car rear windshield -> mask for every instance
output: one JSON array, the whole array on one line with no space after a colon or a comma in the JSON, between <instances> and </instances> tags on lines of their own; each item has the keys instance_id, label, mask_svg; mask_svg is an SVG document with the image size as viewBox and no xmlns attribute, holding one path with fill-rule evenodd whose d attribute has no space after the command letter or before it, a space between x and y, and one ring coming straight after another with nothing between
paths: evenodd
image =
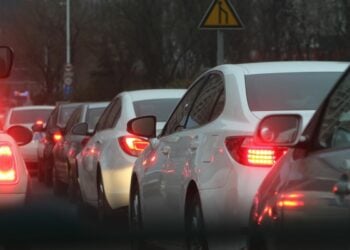
<instances>
[{"instance_id":1,"label":"car rear windshield","mask_svg":"<svg viewBox=\"0 0 350 250\"><path fill-rule=\"evenodd\" d=\"M62 106L59 112L58 120L57 124L61 127L65 127L68 120L70 116L73 112L79 105L75 106Z\"/></svg>"},{"instance_id":2,"label":"car rear windshield","mask_svg":"<svg viewBox=\"0 0 350 250\"><path fill-rule=\"evenodd\" d=\"M46 121L52 111L53 110L47 109L38 109L32 110L26 109L28 110L13 110L11 114L10 120L10 124L30 124L34 123L38 120Z\"/></svg>"},{"instance_id":3,"label":"car rear windshield","mask_svg":"<svg viewBox=\"0 0 350 250\"><path fill-rule=\"evenodd\" d=\"M289 110L316 110L320 104L342 73L343 72L303 72L301 73L285 73L265 74L249 75L245 77L247 98L249 107L251 111L266 111Z\"/></svg>"},{"instance_id":4,"label":"car rear windshield","mask_svg":"<svg viewBox=\"0 0 350 250\"><path fill-rule=\"evenodd\" d=\"M171 114L175 107L179 101L179 98L174 98L170 99L157 99L147 100L137 101L133 102L135 113L137 117L142 116L149 115L153 115L157 117L157 121L160 122L165 122Z\"/></svg>"},{"instance_id":5,"label":"car rear windshield","mask_svg":"<svg viewBox=\"0 0 350 250\"><path fill-rule=\"evenodd\" d=\"M88 122L88 128L89 130L93 130L95 127L99 119L105 108L106 107L102 107L100 108L92 108L88 109L86 119L87 124Z\"/></svg>"}]
</instances>

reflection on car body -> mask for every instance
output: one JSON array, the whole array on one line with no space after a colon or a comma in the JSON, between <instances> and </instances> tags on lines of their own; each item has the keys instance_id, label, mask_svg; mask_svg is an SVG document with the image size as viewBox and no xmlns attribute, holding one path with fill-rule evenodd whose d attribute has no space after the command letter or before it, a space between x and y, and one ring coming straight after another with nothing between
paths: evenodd
<instances>
[{"instance_id":1,"label":"reflection on car body","mask_svg":"<svg viewBox=\"0 0 350 250\"><path fill-rule=\"evenodd\" d=\"M129 203L130 178L133 163L144 148L148 146L148 141L141 137L127 132L126 128L127 121L138 115L155 115L160 118L156 128L161 131L165 121L185 91L181 89L158 89L156 90L143 90L122 92L115 97L106 109L100 118L96 126L94 134L82 151L78 154L77 158L79 182L82 198L84 202L96 207L101 218L112 209L117 209L127 207Z\"/></svg>"},{"instance_id":2,"label":"reflection on car body","mask_svg":"<svg viewBox=\"0 0 350 250\"><path fill-rule=\"evenodd\" d=\"M45 106L35 105L37 106L32 106L14 107L8 110L7 114L4 121L3 129L6 130L11 126L16 125L26 126L29 130L35 122L39 120L46 121L50 114L54 108L53 106ZM30 172L36 172L38 168L38 161L37 152L39 141L41 138L41 134L38 132L34 132L33 136L33 140L28 144L20 147L23 157Z\"/></svg>"},{"instance_id":3,"label":"reflection on car body","mask_svg":"<svg viewBox=\"0 0 350 250\"><path fill-rule=\"evenodd\" d=\"M350 190L349 179L350 169L349 154L350 140L347 139L348 135L347 125L349 121L344 114L348 113L349 109L348 99L343 97L347 97L350 89L350 73L349 68L314 116L309 125L301 137L303 140L292 142L289 146L294 146L282 160L277 163L273 170L269 173L257 192L251 212L251 228L250 249L349 249L350 241L347 235L350 228ZM270 116L269 120L274 119L277 124L280 120ZM346 137L339 138L344 132ZM269 143L280 145L273 141Z\"/></svg>"},{"instance_id":4,"label":"reflection on car body","mask_svg":"<svg viewBox=\"0 0 350 250\"><path fill-rule=\"evenodd\" d=\"M77 173L77 169L75 157L87 143L93 131L100 116L108 104L108 102L102 102L100 103L85 103L76 108L68 120L63 132L63 139L56 143L53 149L54 166L53 167L53 189L55 194L61 194L67 191L72 199L75 198L78 192ZM87 125L87 134L83 135L78 135L74 133L73 129L75 125L79 124L84 123Z\"/></svg>"},{"instance_id":5,"label":"reflection on car body","mask_svg":"<svg viewBox=\"0 0 350 250\"><path fill-rule=\"evenodd\" d=\"M146 232L163 233L167 230L176 231L196 232L197 236L188 241L189 246L206 247L216 247L202 238L203 232L199 225L205 225L205 229L208 234L220 235L234 231L239 232L248 228L249 212L257 189L271 167L286 151L286 147L263 147L254 143L252 139L256 125L264 116L278 112L301 114L305 126L321 101L348 64L305 62L279 62L235 65L222 65L210 70L199 77L190 87L167 122L162 132L135 162L131 183L130 206L130 217L131 227L138 231L140 227ZM305 95L315 95L314 102L292 102L295 98L299 101L301 85Z\"/></svg>"},{"instance_id":6,"label":"reflection on car body","mask_svg":"<svg viewBox=\"0 0 350 250\"><path fill-rule=\"evenodd\" d=\"M0 132L0 208L1 210L24 205L30 194L30 178L23 158L19 148L17 145L22 146L28 143L32 140L32 133L28 128L18 125L14 125L5 132Z\"/></svg>"},{"instance_id":7,"label":"reflection on car body","mask_svg":"<svg viewBox=\"0 0 350 250\"><path fill-rule=\"evenodd\" d=\"M62 139L62 131L65 126L68 119L70 115L82 103L65 103L63 104L58 104L52 112L46 122L45 127L39 127L39 132L45 132L45 139L41 141L42 145L39 147L43 149L43 158L38 158L38 178L40 181L44 181L46 185L51 186L52 184L53 160L53 156L52 151L55 144Z\"/></svg>"}]
</instances>

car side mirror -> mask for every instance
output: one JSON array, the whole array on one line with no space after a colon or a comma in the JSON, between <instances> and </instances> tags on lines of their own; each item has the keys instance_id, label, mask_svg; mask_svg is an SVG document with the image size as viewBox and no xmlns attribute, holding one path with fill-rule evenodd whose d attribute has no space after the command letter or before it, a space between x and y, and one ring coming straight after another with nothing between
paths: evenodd
<instances>
[{"instance_id":1,"label":"car side mirror","mask_svg":"<svg viewBox=\"0 0 350 250\"><path fill-rule=\"evenodd\" d=\"M9 134L17 143L20 146L26 145L32 141L33 135L32 131L26 127L25 127L18 125L14 125L7 130L7 134Z\"/></svg>"},{"instance_id":2,"label":"car side mirror","mask_svg":"<svg viewBox=\"0 0 350 250\"><path fill-rule=\"evenodd\" d=\"M84 122L83 123L79 123L74 125L71 130L72 134L76 135L80 135L85 136L89 134L88 129L88 123Z\"/></svg>"},{"instance_id":3,"label":"car side mirror","mask_svg":"<svg viewBox=\"0 0 350 250\"><path fill-rule=\"evenodd\" d=\"M43 132L45 131L45 127L44 122L40 121L36 121L32 126L32 128L31 126L33 132Z\"/></svg>"},{"instance_id":4,"label":"car side mirror","mask_svg":"<svg viewBox=\"0 0 350 250\"><path fill-rule=\"evenodd\" d=\"M155 138L156 136L156 117L154 116L141 116L143 117L138 117L130 120L127 124L127 131L132 134L143 137L150 138Z\"/></svg>"},{"instance_id":5,"label":"car side mirror","mask_svg":"<svg viewBox=\"0 0 350 250\"><path fill-rule=\"evenodd\" d=\"M5 46L0 46L0 78L5 78L9 76L12 67L13 61L13 52L9 47Z\"/></svg>"},{"instance_id":6,"label":"car side mirror","mask_svg":"<svg viewBox=\"0 0 350 250\"><path fill-rule=\"evenodd\" d=\"M302 121L302 117L299 115L291 115L270 115L261 120L257 128L256 132L254 136L254 141L260 144L266 144L280 146L285 146L289 147L297 144L300 136Z\"/></svg>"}]
</instances>

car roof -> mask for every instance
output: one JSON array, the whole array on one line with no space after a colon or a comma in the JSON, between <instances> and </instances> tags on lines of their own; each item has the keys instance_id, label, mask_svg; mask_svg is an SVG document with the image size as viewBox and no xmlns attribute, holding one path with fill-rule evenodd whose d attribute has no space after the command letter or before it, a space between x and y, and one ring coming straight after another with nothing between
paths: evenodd
<instances>
[{"instance_id":1,"label":"car roof","mask_svg":"<svg viewBox=\"0 0 350 250\"><path fill-rule=\"evenodd\" d=\"M61 108L62 107L76 107L84 103L59 103L61 104L57 104L57 107Z\"/></svg>"},{"instance_id":2,"label":"car roof","mask_svg":"<svg viewBox=\"0 0 350 250\"><path fill-rule=\"evenodd\" d=\"M131 99L133 101L143 100L156 99L178 98L181 98L186 91L186 89L146 89L148 90L144 90L126 91L119 94L122 95L128 95Z\"/></svg>"},{"instance_id":3,"label":"car roof","mask_svg":"<svg viewBox=\"0 0 350 250\"><path fill-rule=\"evenodd\" d=\"M10 108L11 111L18 110L40 110L45 109L52 110L56 107L53 106L45 105L34 105L30 106L24 106L14 107Z\"/></svg>"},{"instance_id":4,"label":"car roof","mask_svg":"<svg viewBox=\"0 0 350 250\"><path fill-rule=\"evenodd\" d=\"M107 107L107 105L111 102L95 102L91 103L86 103L82 104L88 106L86 107L90 109L93 108L102 108Z\"/></svg>"},{"instance_id":5,"label":"car roof","mask_svg":"<svg viewBox=\"0 0 350 250\"><path fill-rule=\"evenodd\" d=\"M348 66L349 66L349 62L325 61L279 61L277 62L259 62L255 63L235 64L227 64L218 66L214 68L228 74L234 70L238 70L242 71L244 75L264 74L269 73L306 72L334 72L345 71Z\"/></svg>"}]
</instances>

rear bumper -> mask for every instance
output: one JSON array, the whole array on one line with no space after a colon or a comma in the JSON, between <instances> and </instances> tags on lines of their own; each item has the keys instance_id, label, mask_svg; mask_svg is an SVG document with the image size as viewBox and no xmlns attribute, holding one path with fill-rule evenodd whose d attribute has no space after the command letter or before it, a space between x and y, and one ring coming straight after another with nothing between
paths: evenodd
<instances>
[{"instance_id":1,"label":"rear bumper","mask_svg":"<svg viewBox=\"0 0 350 250\"><path fill-rule=\"evenodd\" d=\"M245 167L239 167L239 173L235 171L231 171L229 175L226 183L222 188L208 189L200 189L200 195L204 219L210 231L234 230L239 232L244 231L248 228L250 211L253 203L253 200L259 186L266 175L271 170L268 168L257 169Z\"/></svg>"},{"instance_id":2,"label":"rear bumper","mask_svg":"<svg viewBox=\"0 0 350 250\"><path fill-rule=\"evenodd\" d=\"M129 197L131 177L132 169L132 165L118 169L110 170L106 170L102 172L106 196L108 202L113 209L114 209L130 205L129 204Z\"/></svg>"},{"instance_id":3,"label":"rear bumper","mask_svg":"<svg viewBox=\"0 0 350 250\"><path fill-rule=\"evenodd\" d=\"M24 160L26 161L24 162L38 162L38 156L37 147L37 143L32 142L32 143L29 144L24 146L21 146L20 149L21 152Z\"/></svg>"}]
</instances>

